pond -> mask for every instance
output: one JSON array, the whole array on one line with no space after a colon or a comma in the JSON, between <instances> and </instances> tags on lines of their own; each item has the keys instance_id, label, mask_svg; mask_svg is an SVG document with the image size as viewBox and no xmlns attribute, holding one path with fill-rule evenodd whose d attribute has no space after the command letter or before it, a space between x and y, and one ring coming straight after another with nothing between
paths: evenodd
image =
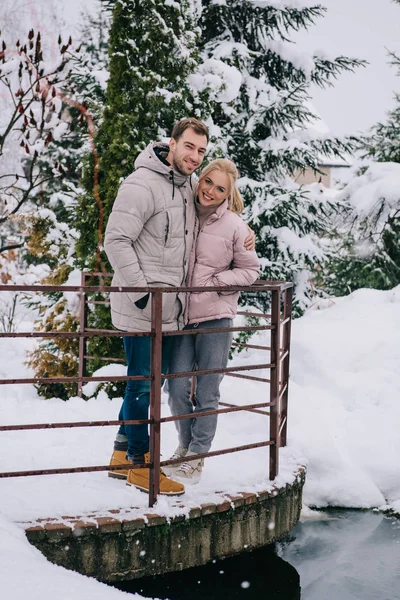
<instances>
[{"instance_id":1,"label":"pond","mask_svg":"<svg viewBox=\"0 0 400 600\"><path fill-rule=\"evenodd\" d=\"M352 600L400 600L400 521L374 512L329 510L313 512L295 527L287 538L274 546L270 546L204 566L183 571L116 584L119 589L151 598L174 600L220 600L225 597L234 600Z\"/></svg>"}]
</instances>

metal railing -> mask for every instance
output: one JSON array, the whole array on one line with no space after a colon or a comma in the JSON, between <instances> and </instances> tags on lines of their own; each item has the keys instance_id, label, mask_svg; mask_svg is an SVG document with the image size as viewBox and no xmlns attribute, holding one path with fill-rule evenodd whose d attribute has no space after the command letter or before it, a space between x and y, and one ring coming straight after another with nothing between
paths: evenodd
<instances>
[{"instance_id":1,"label":"metal railing","mask_svg":"<svg viewBox=\"0 0 400 600\"><path fill-rule=\"evenodd\" d=\"M0 431L87 427L145 424L150 425L150 463L124 466L125 471L131 468L150 468L149 506L153 506L159 492L159 467L185 462L185 458L160 461L161 424L182 419L193 418L192 413L175 417L161 417L161 380L221 372L228 376L237 377L259 382L268 401L241 405L219 402L224 408L196 413L196 418L242 411L249 411L256 414L269 415L269 439L259 442L196 455L194 458L205 458L262 447L270 446L269 477L273 481L279 472L279 448L286 445L287 431L291 318L292 308L292 284L286 282L258 281L251 286L207 287L207 291L255 292L270 295L271 313L265 314L256 312L238 311L240 315L251 316L266 320L267 324L225 328L190 329L162 332L162 295L166 293L191 292L202 292L205 288L136 287L86 286L87 278L95 276L103 278L111 277L111 274L97 273L82 273L81 286L38 285L34 286L16 285L0 285L0 292L77 292L80 296L80 309L79 330L75 332L45 331L0 333L0 338L79 338L78 377L42 377L11 379L0 379L0 385L13 384L78 383L78 395L82 396L82 385L88 382L111 382L137 380L150 380L150 400L149 419L122 421L116 420L14 425L0 425ZM270 330L271 339L270 346L264 346L234 342L236 346L266 350L269 354L269 362L258 364L180 373L161 373L162 336L215 333L225 331L261 331ZM87 355L87 339L106 336L123 336L150 336L151 343L150 376L90 376L86 375L87 361L95 357ZM94 329L87 326L88 304L110 304L108 299L91 302L87 300L87 295L114 292L150 293L151 317L151 332L123 332L111 329ZM0 478L53 474L121 470L121 466L102 465L98 466L7 472L0 472ZM270 378L245 374L253 370L269 370ZM119 358L103 357L108 362L122 362Z\"/></svg>"}]
</instances>

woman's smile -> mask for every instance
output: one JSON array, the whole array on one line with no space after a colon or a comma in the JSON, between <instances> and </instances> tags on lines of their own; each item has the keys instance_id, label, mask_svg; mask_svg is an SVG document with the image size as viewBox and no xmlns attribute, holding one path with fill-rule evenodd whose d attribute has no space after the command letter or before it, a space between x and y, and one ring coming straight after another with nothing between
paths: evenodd
<instances>
[{"instance_id":1,"label":"woman's smile","mask_svg":"<svg viewBox=\"0 0 400 600\"><path fill-rule=\"evenodd\" d=\"M209 196L206 192L202 192L203 198L208 202L212 202L213 200L212 196Z\"/></svg>"},{"instance_id":2,"label":"woman's smile","mask_svg":"<svg viewBox=\"0 0 400 600\"><path fill-rule=\"evenodd\" d=\"M229 176L225 173L217 169L214 169L203 178L200 178L198 186L198 199L201 205L208 206L219 205L229 196L231 184L230 183Z\"/></svg>"}]
</instances>

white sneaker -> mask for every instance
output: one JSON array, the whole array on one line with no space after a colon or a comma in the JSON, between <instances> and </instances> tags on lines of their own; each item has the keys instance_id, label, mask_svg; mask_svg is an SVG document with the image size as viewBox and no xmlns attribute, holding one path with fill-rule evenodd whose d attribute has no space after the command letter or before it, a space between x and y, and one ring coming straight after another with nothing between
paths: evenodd
<instances>
[{"instance_id":1,"label":"white sneaker","mask_svg":"<svg viewBox=\"0 0 400 600\"><path fill-rule=\"evenodd\" d=\"M204 465L204 459L194 459L180 464L175 471L174 478L184 480L188 484L193 483L197 483L200 479L201 475ZM188 456L189 456L193 453L189 453Z\"/></svg>"},{"instance_id":2,"label":"white sneaker","mask_svg":"<svg viewBox=\"0 0 400 600\"><path fill-rule=\"evenodd\" d=\"M180 445L178 445L178 446L174 452L170 459L174 459L181 458L186 456L188 452L188 449ZM177 464L173 465L163 466L162 469L165 474L167 477L171 477L175 472L181 465L182 464Z\"/></svg>"}]
</instances>

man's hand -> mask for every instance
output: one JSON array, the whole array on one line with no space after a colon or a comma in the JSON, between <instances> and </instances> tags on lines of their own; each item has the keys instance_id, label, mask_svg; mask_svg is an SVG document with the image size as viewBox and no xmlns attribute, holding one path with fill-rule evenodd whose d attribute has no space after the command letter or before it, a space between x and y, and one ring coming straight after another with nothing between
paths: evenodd
<instances>
[{"instance_id":1,"label":"man's hand","mask_svg":"<svg viewBox=\"0 0 400 600\"><path fill-rule=\"evenodd\" d=\"M249 234L244 241L244 248L248 251L253 251L255 248L255 234L253 230L248 226Z\"/></svg>"}]
</instances>

